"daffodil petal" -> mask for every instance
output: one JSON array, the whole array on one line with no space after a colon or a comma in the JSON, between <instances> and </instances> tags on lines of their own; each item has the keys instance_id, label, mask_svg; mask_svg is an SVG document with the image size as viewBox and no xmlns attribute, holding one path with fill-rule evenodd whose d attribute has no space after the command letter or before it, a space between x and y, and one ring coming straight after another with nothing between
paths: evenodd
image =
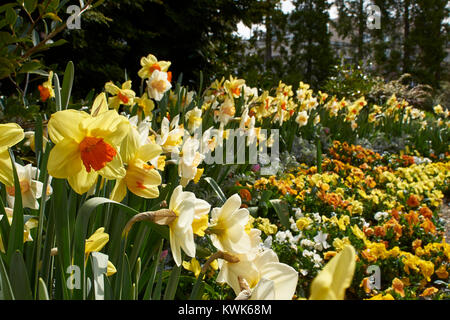
<instances>
[{"instance_id":1,"label":"daffodil petal","mask_svg":"<svg viewBox=\"0 0 450 320\"><path fill-rule=\"evenodd\" d=\"M276 300L275 294L274 283L273 281L266 279L262 278L258 283L256 287L252 289L252 293L249 299L250 300Z\"/></svg>"},{"instance_id":2,"label":"daffodil petal","mask_svg":"<svg viewBox=\"0 0 450 320\"><path fill-rule=\"evenodd\" d=\"M0 124L0 148L9 147L10 147L18 143L23 140L25 135L23 130L18 124L14 123L8 123L6 124Z\"/></svg>"},{"instance_id":3,"label":"daffodil petal","mask_svg":"<svg viewBox=\"0 0 450 320\"><path fill-rule=\"evenodd\" d=\"M298 273L291 267L286 264L280 263L268 263L263 266L260 270L262 277L273 281L275 294L274 297L275 300L288 300L292 299L296 289L298 278Z\"/></svg>"},{"instance_id":4,"label":"daffodil petal","mask_svg":"<svg viewBox=\"0 0 450 320\"><path fill-rule=\"evenodd\" d=\"M109 236L108 234L104 232L104 228L103 227L98 229L86 240L85 249L85 253L87 254L91 252L98 252L106 245L109 240Z\"/></svg>"},{"instance_id":5,"label":"daffodil petal","mask_svg":"<svg viewBox=\"0 0 450 320\"><path fill-rule=\"evenodd\" d=\"M158 156L162 153L162 148L158 145L154 143L150 143L145 145L144 145L139 148L137 157L143 161L146 162Z\"/></svg>"},{"instance_id":6,"label":"daffodil petal","mask_svg":"<svg viewBox=\"0 0 450 320\"><path fill-rule=\"evenodd\" d=\"M126 176L126 170L123 166L123 163L121 158L120 153L117 153L111 161L107 163L105 167L99 170L98 173L103 177L110 180L120 179Z\"/></svg>"},{"instance_id":7,"label":"daffodil petal","mask_svg":"<svg viewBox=\"0 0 450 320\"><path fill-rule=\"evenodd\" d=\"M109 262L108 260L107 268L107 272L106 274L108 277L114 275L117 271L115 267L110 260Z\"/></svg>"},{"instance_id":8,"label":"daffodil petal","mask_svg":"<svg viewBox=\"0 0 450 320\"><path fill-rule=\"evenodd\" d=\"M91 116L95 116L94 117L107 111L108 111L108 105L106 97L106 94L103 92L99 94L94 101L91 110Z\"/></svg>"},{"instance_id":9,"label":"daffodil petal","mask_svg":"<svg viewBox=\"0 0 450 320\"><path fill-rule=\"evenodd\" d=\"M346 245L343 250L333 257L316 277L311 284L311 291L310 300L343 300L345 296L345 291L350 285L353 277L355 266L355 260L356 254L354 249L351 245Z\"/></svg>"},{"instance_id":10,"label":"daffodil petal","mask_svg":"<svg viewBox=\"0 0 450 320\"><path fill-rule=\"evenodd\" d=\"M6 185L7 186L12 186L14 183L14 179L11 161L10 155L7 148L2 150L0 150L0 182Z\"/></svg>"},{"instance_id":11,"label":"daffodil petal","mask_svg":"<svg viewBox=\"0 0 450 320\"><path fill-rule=\"evenodd\" d=\"M53 148L50 152L47 169L49 173L52 177L64 179L76 175L82 168L82 164L79 147L78 143L71 139L67 138L62 140L57 144Z\"/></svg>"},{"instance_id":12,"label":"daffodil petal","mask_svg":"<svg viewBox=\"0 0 450 320\"><path fill-rule=\"evenodd\" d=\"M84 112L71 109L67 110L59 111L51 115L48 125L48 130L50 138L55 144L57 144L66 138L70 138L80 143L84 137L83 132L80 127L80 123L85 120L90 118L89 114Z\"/></svg>"},{"instance_id":13,"label":"daffodil petal","mask_svg":"<svg viewBox=\"0 0 450 320\"><path fill-rule=\"evenodd\" d=\"M115 183L115 185L113 191L111 192L110 199L117 202L121 202L125 197L127 192L127 188L126 184L125 179L117 179Z\"/></svg>"},{"instance_id":14,"label":"daffodil petal","mask_svg":"<svg viewBox=\"0 0 450 320\"><path fill-rule=\"evenodd\" d=\"M94 185L95 184L98 177L98 173L97 172L93 170L89 173L83 167L82 169L72 176L67 177L69 183L73 190L79 194L83 194L89 191Z\"/></svg>"}]
</instances>

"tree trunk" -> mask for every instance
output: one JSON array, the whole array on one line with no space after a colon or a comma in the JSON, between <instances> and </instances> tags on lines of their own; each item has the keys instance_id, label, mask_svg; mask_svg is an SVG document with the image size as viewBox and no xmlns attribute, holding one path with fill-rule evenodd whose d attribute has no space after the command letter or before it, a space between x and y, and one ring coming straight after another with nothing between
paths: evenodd
<instances>
[{"instance_id":1,"label":"tree trunk","mask_svg":"<svg viewBox=\"0 0 450 320\"><path fill-rule=\"evenodd\" d=\"M272 59L272 30L271 17L267 16L266 15L265 28L266 26L265 45L265 54L264 61L267 69L268 64Z\"/></svg>"},{"instance_id":2,"label":"tree trunk","mask_svg":"<svg viewBox=\"0 0 450 320\"><path fill-rule=\"evenodd\" d=\"M409 58L411 53L410 50L409 38L410 28L410 21L409 12L410 0L405 0L404 3L404 12L403 16L404 32L403 54L403 73L405 73L409 72L409 68L410 60Z\"/></svg>"},{"instance_id":3,"label":"tree trunk","mask_svg":"<svg viewBox=\"0 0 450 320\"><path fill-rule=\"evenodd\" d=\"M357 45L358 51L357 53L358 57L358 64L363 58L364 32L364 30L366 22L364 16L364 2L363 0L359 0L358 16L359 16L358 22L359 26L358 31L358 37L357 41L358 41Z\"/></svg>"}]
</instances>

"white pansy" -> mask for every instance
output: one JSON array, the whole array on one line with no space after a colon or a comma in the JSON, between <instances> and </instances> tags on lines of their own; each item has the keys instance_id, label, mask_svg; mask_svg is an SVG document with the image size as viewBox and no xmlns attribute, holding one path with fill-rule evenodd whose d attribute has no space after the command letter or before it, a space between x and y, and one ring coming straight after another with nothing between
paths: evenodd
<instances>
[{"instance_id":1,"label":"white pansy","mask_svg":"<svg viewBox=\"0 0 450 320\"><path fill-rule=\"evenodd\" d=\"M314 240L316 244L315 249L321 251L324 249L326 249L330 247L326 240L328 236L328 234L321 231L319 231L317 235L314 238Z\"/></svg>"}]
</instances>

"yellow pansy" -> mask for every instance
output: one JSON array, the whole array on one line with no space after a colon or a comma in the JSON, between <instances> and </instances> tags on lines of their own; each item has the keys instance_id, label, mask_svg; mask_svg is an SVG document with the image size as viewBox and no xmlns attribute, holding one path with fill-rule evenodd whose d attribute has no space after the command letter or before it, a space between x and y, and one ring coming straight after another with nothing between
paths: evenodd
<instances>
[{"instance_id":1,"label":"yellow pansy","mask_svg":"<svg viewBox=\"0 0 450 320\"><path fill-rule=\"evenodd\" d=\"M301 217L303 218L299 218L296 222L297 227L300 231L304 229L309 227L313 222L314 221L310 218L308 217Z\"/></svg>"},{"instance_id":2,"label":"yellow pansy","mask_svg":"<svg viewBox=\"0 0 450 320\"><path fill-rule=\"evenodd\" d=\"M369 299L367 300L395 300L393 296L390 294L389 293L384 295L380 293L381 294L376 295Z\"/></svg>"},{"instance_id":3,"label":"yellow pansy","mask_svg":"<svg viewBox=\"0 0 450 320\"><path fill-rule=\"evenodd\" d=\"M358 238L362 240L366 239L366 237L364 233L357 225L354 225L350 227L352 231L353 234Z\"/></svg>"},{"instance_id":4,"label":"yellow pansy","mask_svg":"<svg viewBox=\"0 0 450 320\"><path fill-rule=\"evenodd\" d=\"M332 244L336 249L339 252L343 250L345 246L346 246L351 244L349 238L347 237L345 237L341 239L339 238L335 238Z\"/></svg>"}]
</instances>

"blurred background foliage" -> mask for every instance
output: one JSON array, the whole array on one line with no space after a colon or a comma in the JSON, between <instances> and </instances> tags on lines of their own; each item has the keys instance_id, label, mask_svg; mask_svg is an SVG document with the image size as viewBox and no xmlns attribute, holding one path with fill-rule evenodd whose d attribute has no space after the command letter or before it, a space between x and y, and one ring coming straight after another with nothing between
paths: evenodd
<instances>
[{"instance_id":1,"label":"blurred background foliage","mask_svg":"<svg viewBox=\"0 0 450 320\"><path fill-rule=\"evenodd\" d=\"M246 79L248 85L266 89L274 88L280 80L296 86L300 80L332 95L352 97L363 94L375 100L393 93L408 100L420 108L429 110L433 104L440 103L445 107L449 105L448 85L449 74L448 51L449 28L448 19L449 9L446 0L404 0L372 1L381 8L381 29L369 29L368 24L367 2L362 0L316 0L293 0L289 11L281 9L287 0L190 0L183 1L139 0L111 1L29 0L11 2L0 5L0 121L32 118L36 112L52 108L51 104L40 102L36 84L42 83L50 69L62 75L68 61L74 61L76 73L72 96L74 101L84 100L93 89L98 93L108 81L122 82L130 78L138 85L139 59L151 52L161 60L169 60L175 80L183 75L183 84L193 89L198 89L201 69L205 83L231 74ZM88 6L89 10L82 13L81 29L67 29L65 25L70 14L66 11L69 5ZM240 22L253 29L250 39L243 39L236 33ZM330 7L335 9L336 17L330 17Z\"/></svg>"}]
</instances>

